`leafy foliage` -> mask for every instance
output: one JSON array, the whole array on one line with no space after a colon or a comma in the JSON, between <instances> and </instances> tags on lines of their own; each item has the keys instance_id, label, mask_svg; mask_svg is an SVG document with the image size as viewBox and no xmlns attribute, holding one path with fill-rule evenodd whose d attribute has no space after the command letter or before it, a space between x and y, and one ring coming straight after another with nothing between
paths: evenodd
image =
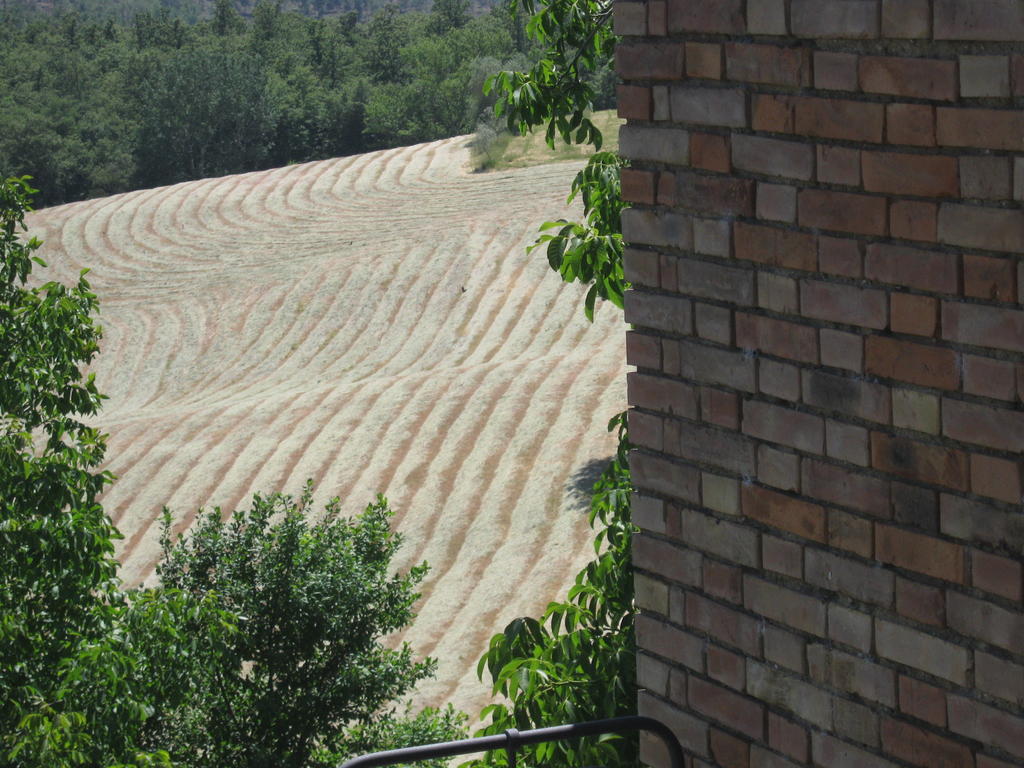
<instances>
[{"instance_id":1,"label":"leafy foliage","mask_svg":"<svg viewBox=\"0 0 1024 768\"><path fill-rule=\"evenodd\" d=\"M633 623L633 587L630 563L630 545L634 528L630 516L631 484L628 467L629 443L624 412L611 420L609 430L618 429L619 450L594 486L589 523L600 525L594 544L597 557L578 574L564 602L551 602L539 620L526 617L511 622L503 633L493 636L487 650L477 665L481 679L486 672L493 682L492 691L507 700L487 706L480 715L491 720L477 735L499 734L508 728L526 729L635 713L635 637ZM636 764L637 746L634 738L606 737L583 738L577 742L553 742L523 748L529 763L553 766L614 765ZM477 762L484 766L504 766L508 760L503 752L497 751Z\"/></svg>"}]
</instances>

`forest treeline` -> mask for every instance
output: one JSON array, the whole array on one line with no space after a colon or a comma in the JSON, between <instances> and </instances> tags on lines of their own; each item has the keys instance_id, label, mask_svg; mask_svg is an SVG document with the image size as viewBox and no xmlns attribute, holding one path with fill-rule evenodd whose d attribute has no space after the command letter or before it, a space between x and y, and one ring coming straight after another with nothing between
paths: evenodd
<instances>
[{"instance_id":1,"label":"forest treeline","mask_svg":"<svg viewBox=\"0 0 1024 768\"><path fill-rule=\"evenodd\" d=\"M504 3L474 17L467 0L435 0L428 11L400 11L398 5L386 5L363 21L355 10L320 19L261 0L244 16L230 0L217 0L208 16L194 21L171 6L135 13L128 23L73 10L54 13L28 12L24 5L0 6L0 176L29 174L42 193L36 204L51 205L135 189L410 144L472 132L480 121L490 119L491 106L482 92L483 80L501 68L525 68L539 55L524 32L524 16L510 12ZM601 95L597 108L611 106L614 76L609 69L591 75Z\"/></svg>"}]
</instances>

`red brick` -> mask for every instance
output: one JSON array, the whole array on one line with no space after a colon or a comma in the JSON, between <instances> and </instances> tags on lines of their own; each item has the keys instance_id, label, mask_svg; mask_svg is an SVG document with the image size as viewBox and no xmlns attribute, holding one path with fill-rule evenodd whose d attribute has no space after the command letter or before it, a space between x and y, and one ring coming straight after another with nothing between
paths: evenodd
<instances>
[{"instance_id":1,"label":"red brick","mask_svg":"<svg viewBox=\"0 0 1024 768\"><path fill-rule=\"evenodd\" d=\"M721 563L705 558L703 564L703 589L705 593L733 603L740 603L742 599L742 572L740 568Z\"/></svg>"},{"instance_id":2,"label":"red brick","mask_svg":"<svg viewBox=\"0 0 1024 768\"><path fill-rule=\"evenodd\" d=\"M697 394L695 389L688 384L659 376L651 376L637 372L627 373L628 394L627 399L631 405L652 410L657 410L670 415L693 419L697 418Z\"/></svg>"},{"instance_id":3,"label":"red brick","mask_svg":"<svg viewBox=\"0 0 1024 768\"><path fill-rule=\"evenodd\" d=\"M796 99L792 97L767 94L755 94L752 99L752 126L754 130L781 133L793 133L795 125L795 109Z\"/></svg>"},{"instance_id":4,"label":"red brick","mask_svg":"<svg viewBox=\"0 0 1024 768\"><path fill-rule=\"evenodd\" d=\"M824 236L818 237L818 258L820 271L831 274L854 278L863 278L863 262L859 242L853 239Z\"/></svg>"},{"instance_id":5,"label":"red brick","mask_svg":"<svg viewBox=\"0 0 1024 768\"><path fill-rule=\"evenodd\" d=\"M802 537L825 543L825 512L821 506L757 486L744 485L742 492L742 509L744 515L771 527L778 528Z\"/></svg>"},{"instance_id":6,"label":"red brick","mask_svg":"<svg viewBox=\"0 0 1024 768\"><path fill-rule=\"evenodd\" d=\"M656 369L661 367L660 344L659 338L631 330L626 332L626 355L627 363L642 368L649 368Z\"/></svg>"},{"instance_id":7,"label":"red brick","mask_svg":"<svg viewBox=\"0 0 1024 768\"><path fill-rule=\"evenodd\" d=\"M630 438L633 445L659 452L663 450L663 419L658 416L631 410L628 417Z\"/></svg>"},{"instance_id":8,"label":"red brick","mask_svg":"<svg viewBox=\"0 0 1024 768\"><path fill-rule=\"evenodd\" d=\"M891 301L890 326L894 332L930 337L936 335L938 318L938 301L932 297L893 292L890 297Z\"/></svg>"},{"instance_id":9,"label":"red brick","mask_svg":"<svg viewBox=\"0 0 1024 768\"><path fill-rule=\"evenodd\" d=\"M831 464L825 462L806 459L802 462L802 485L803 493L810 497L853 509L879 517L889 517L889 483L886 479L854 471L850 467Z\"/></svg>"},{"instance_id":10,"label":"red brick","mask_svg":"<svg viewBox=\"0 0 1024 768\"><path fill-rule=\"evenodd\" d=\"M805 763L809 755L808 732L803 726L785 719L777 714L769 712L768 719L768 743L774 749L787 755L800 763Z\"/></svg>"},{"instance_id":11,"label":"red brick","mask_svg":"<svg viewBox=\"0 0 1024 768\"><path fill-rule=\"evenodd\" d=\"M959 696L950 696L948 700L949 718L949 727L953 732L1002 749L1018 757L1024 757L1024 718L1002 711L976 701Z\"/></svg>"},{"instance_id":12,"label":"red brick","mask_svg":"<svg viewBox=\"0 0 1024 768\"><path fill-rule=\"evenodd\" d=\"M883 135L884 109L882 104L847 100L803 97L796 100L794 106L794 124L796 133L807 136L855 141L881 143Z\"/></svg>"},{"instance_id":13,"label":"red brick","mask_svg":"<svg viewBox=\"0 0 1024 768\"><path fill-rule=\"evenodd\" d=\"M854 54L820 51L815 51L814 56L814 85L817 90L833 90L854 91L858 90L857 65L858 57Z\"/></svg>"},{"instance_id":14,"label":"red brick","mask_svg":"<svg viewBox=\"0 0 1024 768\"><path fill-rule=\"evenodd\" d=\"M876 469L909 479L966 491L968 484L968 469L966 455L961 451L922 444L907 438L897 437L878 432L872 432L871 437L872 466Z\"/></svg>"},{"instance_id":15,"label":"red brick","mask_svg":"<svg viewBox=\"0 0 1024 768\"><path fill-rule=\"evenodd\" d=\"M660 287L659 255L652 251L627 248L624 252L623 257L625 276L628 281L634 285L641 285L653 288Z\"/></svg>"},{"instance_id":16,"label":"red brick","mask_svg":"<svg viewBox=\"0 0 1024 768\"><path fill-rule=\"evenodd\" d=\"M625 168L621 172L621 194L624 201L629 202L653 205L655 201L655 192L657 172Z\"/></svg>"},{"instance_id":17,"label":"red brick","mask_svg":"<svg viewBox=\"0 0 1024 768\"><path fill-rule=\"evenodd\" d=\"M617 114L620 118L644 120L650 120L652 116L653 105L651 88L644 86L617 85Z\"/></svg>"},{"instance_id":18,"label":"red brick","mask_svg":"<svg viewBox=\"0 0 1024 768\"><path fill-rule=\"evenodd\" d=\"M763 739L763 728L764 709L763 705L720 686L707 682L692 676L689 681L688 702L694 710L723 723L757 741Z\"/></svg>"},{"instance_id":19,"label":"red brick","mask_svg":"<svg viewBox=\"0 0 1024 768\"><path fill-rule=\"evenodd\" d=\"M1016 41L1024 39L1024 9L1017 0L976 0L968 3L961 0L936 0L934 12L935 25L934 34L936 40Z\"/></svg>"},{"instance_id":20,"label":"red brick","mask_svg":"<svg viewBox=\"0 0 1024 768\"><path fill-rule=\"evenodd\" d=\"M942 728L946 726L946 698L943 690L913 678L900 675L898 683L899 693L899 707L902 712Z\"/></svg>"},{"instance_id":21,"label":"red brick","mask_svg":"<svg viewBox=\"0 0 1024 768\"><path fill-rule=\"evenodd\" d=\"M698 133L692 133L690 139L690 163L693 167L721 173L728 173L731 169L729 157L729 137L714 134Z\"/></svg>"},{"instance_id":22,"label":"red brick","mask_svg":"<svg viewBox=\"0 0 1024 768\"><path fill-rule=\"evenodd\" d=\"M701 574L701 557L700 553L678 547L666 541L645 535L636 535L632 541L633 564L638 568L656 572L665 578L691 585L699 583Z\"/></svg>"},{"instance_id":23,"label":"red brick","mask_svg":"<svg viewBox=\"0 0 1024 768\"><path fill-rule=\"evenodd\" d=\"M878 13L876 0L791 0L791 22L793 34L799 36L825 38L878 38Z\"/></svg>"},{"instance_id":24,"label":"red brick","mask_svg":"<svg viewBox=\"0 0 1024 768\"><path fill-rule=\"evenodd\" d=\"M817 181L833 184L841 184L855 186L860 185L860 174L861 154L860 150L820 144L817 147Z\"/></svg>"},{"instance_id":25,"label":"red brick","mask_svg":"<svg viewBox=\"0 0 1024 768\"><path fill-rule=\"evenodd\" d=\"M810 86L810 58L808 49L755 44L735 43L726 43L725 48L727 77L731 80L795 87Z\"/></svg>"},{"instance_id":26,"label":"red brick","mask_svg":"<svg viewBox=\"0 0 1024 768\"><path fill-rule=\"evenodd\" d=\"M686 602L686 625L709 635L717 641L736 648L750 656L760 657L760 634L757 621L748 615L706 599L696 594L689 593Z\"/></svg>"},{"instance_id":27,"label":"red brick","mask_svg":"<svg viewBox=\"0 0 1024 768\"><path fill-rule=\"evenodd\" d=\"M720 45L712 43L686 43L686 73L688 77L712 79L722 79L722 49Z\"/></svg>"},{"instance_id":28,"label":"red brick","mask_svg":"<svg viewBox=\"0 0 1024 768\"><path fill-rule=\"evenodd\" d=\"M799 214L799 224L802 226L867 235L885 235L887 227L887 210L885 198L858 194L815 189L803 189L799 194L798 200Z\"/></svg>"},{"instance_id":29,"label":"red brick","mask_svg":"<svg viewBox=\"0 0 1024 768\"><path fill-rule=\"evenodd\" d=\"M1022 498L1021 464L1017 462L979 454L972 454L970 458L972 490L975 494L992 498L1012 504L1021 504Z\"/></svg>"},{"instance_id":30,"label":"red brick","mask_svg":"<svg viewBox=\"0 0 1024 768\"><path fill-rule=\"evenodd\" d=\"M644 690L638 693L638 714L655 718L666 724L672 731L683 747L692 751L699 755L707 755L708 728L707 723L653 696ZM660 740L655 739L649 740L641 739L641 752L645 763L658 766L668 766Z\"/></svg>"},{"instance_id":31,"label":"red brick","mask_svg":"<svg viewBox=\"0 0 1024 768\"><path fill-rule=\"evenodd\" d=\"M706 422L732 429L739 429L739 399L736 394L712 388L702 387L700 391L701 407L701 419Z\"/></svg>"},{"instance_id":32,"label":"red brick","mask_svg":"<svg viewBox=\"0 0 1024 768\"><path fill-rule=\"evenodd\" d=\"M964 354L963 358L964 372L963 388L965 393L1009 401L1016 400L1016 375L1013 363L975 355Z\"/></svg>"},{"instance_id":33,"label":"red brick","mask_svg":"<svg viewBox=\"0 0 1024 768\"><path fill-rule=\"evenodd\" d=\"M971 561L972 585L977 588L1017 602L1022 601L1022 564L1019 560L1015 560L984 552L980 550L972 550ZM1024 688L1020 693L1024 697Z\"/></svg>"},{"instance_id":34,"label":"red brick","mask_svg":"<svg viewBox=\"0 0 1024 768\"><path fill-rule=\"evenodd\" d=\"M699 471L689 466L684 466L660 457L635 451L630 457L630 468L634 482L638 490L644 490L677 498L686 501L699 502Z\"/></svg>"},{"instance_id":35,"label":"red brick","mask_svg":"<svg viewBox=\"0 0 1024 768\"><path fill-rule=\"evenodd\" d=\"M706 661L708 676L716 681L736 690L743 690L745 679L745 657L714 645L708 645Z\"/></svg>"},{"instance_id":36,"label":"red brick","mask_svg":"<svg viewBox=\"0 0 1024 768\"><path fill-rule=\"evenodd\" d=\"M964 584L965 571L964 558L964 549L962 545L956 544L927 535L916 533L891 526L875 523L875 557L882 562L944 580Z\"/></svg>"},{"instance_id":37,"label":"red brick","mask_svg":"<svg viewBox=\"0 0 1024 768\"><path fill-rule=\"evenodd\" d=\"M682 78L684 73L684 54L683 45L676 43L638 43L632 44L624 43L615 47L615 60L616 70L621 78L626 80L639 79L677 80Z\"/></svg>"},{"instance_id":38,"label":"red brick","mask_svg":"<svg viewBox=\"0 0 1024 768\"><path fill-rule=\"evenodd\" d=\"M745 30L743 11L743 0L669 0L668 12L669 32L674 34L680 32L693 32L735 34L742 34Z\"/></svg>"},{"instance_id":39,"label":"red brick","mask_svg":"<svg viewBox=\"0 0 1024 768\"><path fill-rule=\"evenodd\" d=\"M937 241L937 216L938 208L935 203L907 200L900 200L891 202L890 209L890 235L895 238L932 242Z\"/></svg>"},{"instance_id":40,"label":"red brick","mask_svg":"<svg viewBox=\"0 0 1024 768\"><path fill-rule=\"evenodd\" d=\"M974 248L1019 253L1024 253L1024 210L1016 209L986 208L972 205L960 205L945 203L940 206L938 221L938 236L939 242ZM1024 120L1020 128L1024 133Z\"/></svg>"},{"instance_id":41,"label":"red brick","mask_svg":"<svg viewBox=\"0 0 1024 768\"><path fill-rule=\"evenodd\" d=\"M707 176L689 172L677 172L676 205L700 213L707 213L719 215L726 214L749 216L753 215L754 193L753 180L715 176Z\"/></svg>"},{"instance_id":42,"label":"red brick","mask_svg":"<svg viewBox=\"0 0 1024 768\"><path fill-rule=\"evenodd\" d=\"M895 103L886 105L886 140L891 144L918 146L935 146L936 142L935 133L935 112L934 107L928 105Z\"/></svg>"},{"instance_id":43,"label":"red brick","mask_svg":"<svg viewBox=\"0 0 1024 768\"><path fill-rule=\"evenodd\" d=\"M804 362L817 363L817 335L813 327L737 312L736 317L736 343L740 348L758 350L769 354Z\"/></svg>"},{"instance_id":44,"label":"red brick","mask_svg":"<svg viewBox=\"0 0 1024 768\"><path fill-rule=\"evenodd\" d=\"M647 20L648 34L652 36L667 36L667 3L663 0L650 0L647 3Z\"/></svg>"},{"instance_id":45,"label":"red brick","mask_svg":"<svg viewBox=\"0 0 1024 768\"><path fill-rule=\"evenodd\" d=\"M692 669L703 670L703 642L701 638L683 631L673 626L646 615L639 615L636 620L636 630L639 644L646 650Z\"/></svg>"},{"instance_id":46,"label":"red brick","mask_svg":"<svg viewBox=\"0 0 1024 768\"><path fill-rule=\"evenodd\" d=\"M675 196L677 184L674 173L666 171L661 171L658 175L658 180L656 194L656 200L659 205L672 206L675 204Z\"/></svg>"},{"instance_id":47,"label":"red brick","mask_svg":"<svg viewBox=\"0 0 1024 768\"><path fill-rule=\"evenodd\" d=\"M732 137L732 161L737 168L766 175L805 180L809 180L812 176L814 161L812 145L764 137L738 134Z\"/></svg>"},{"instance_id":48,"label":"red brick","mask_svg":"<svg viewBox=\"0 0 1024 768\"><path fill-rule=\"evenodd\" d=\"M884 329L887 325L887 306L886 295L883 291L872 289L864 289L843 284L808 280L802 280L800 284L801 310L804 316L833 322L860 326L875 329Z\"/></svg>"},{"instance_id":49,"label":"red brick","mask_svg":"<svg viewBox=\"0 0 1024 768\"><path fill-rule=\"evenodd\" d=\"M746 574L744 578L744 605L751 612L796 629L820 636L825 636L827 622L825 604L817 597L797 592Z\"/></svg>"},{"instance_id":50,"label":"red brick","mask_svg":"<svg viewBox=\"0 0 1024 768\"><path fill-rule=\"evenodd\" d=\"M859 79L861 88L866 92L933 100L953 101L957 95L956 72L956 62L951 60L863 56L859 60Z\"/></svg>"},{"instance_id":51,"label":"red brick","mask_svg":"<svg viewBox=\"0 0 1024 768\"><path fill-rule=\"evenodd\" d=\"M1016 411L949 399L945 399L942 404L943 416L943 434L954 439L995 449L1017 453L1024 452L1024 412Z\"/></svg>"},{"instance_id":52,"label":"red brick","mask_svg":"<svg viewBox=\"0 0 1024 768\"><path fill-rule=\"evenodd\" d=\"M965 295L977 298L1008 302L1016 302L1017 265L1014 260L973 255L964 255L963 265L964 273L964 291Z\"/></svg>"},{"instance_id":53,"label":"red brick","mask_svg":"<svg viewBox=\"0 0 1024 768\"><path fill-rule=\"evenodd\" d=\"M877 655L945 679L962 686L966 684L968 671L970 664L970 652L966 649L917 630L876 618L875 623L875 642Z\"/></svg>"},{"instance_id":54,"label":"red brick","mask_svg":"<svg viewBox=\"0 0 1024 768\"><path fill-rule=\"evenodd\" d=\"M979 754L977 756L977 768L1015 768L1011 764L991 757L987 755Z\"/></svg>"},{"instance_id":55,"label":"red brick","mask_svg":"<svg viewBox=\"0 0 1024 768\"><path fill-rule=\"evenodd\" d=\"M966 745L917 728L909 724L886 717L881 720L881 736L883 751L909 763L927 768L961 768L972 765L973 759L971 751Z\"/></svg>"},{"instance_id":56,"label":"red brick","mask_svg":"<svg viewBox=\"0 0 1024 768\"><path fill-rule=\"evenodd\" d=\"M765 570L774 571L797 579L802 578L803 547L796 543L765 534L762 537L762 565Z\"/></svg>"},{"instance_id":57,"label":"red brick","mask_svg":"<svg viewBox=\"0 0 1024 768\"><path fill-rule=\"evenodd\" d=\"M958 164L956 158L944 156L865 151L862 155L863 182L865 190L897 195L933 196L940 197L956 196L959 190L958 175Z\"/></svg>"},{"instance_id":58,"label":"red brick","mask_svg":"<svg viewBox=\"0 0 1024 768\"><path fill-rule=\"evenodd\" d=\"M938 107L936 115L937 139L940 145L1016 151L1024 151L1024 112L1018 109L1003 110L975 108L960 108Z\"/></svg>"},{"instance_id":59,"label":"red brick","mask_svg":"<svg viewBox=\"0 0 1024 768\"><path fill-rule=\"evenodd\" d=\"M646 15L646 8L644 3L638 2L619 2L614 7L613 29L616 35L631 35L639 36L647 34Z\"/></svg>"},{"instance_id":60,"label":"red brick","mask_svg":"<svg viewBox=\"0 0 1024 768\"><path fill-rule=\"evenodd\" d=\"M796 221L796 188L791 186L758 182L756 192L756 215L758 219L791 223Z\"/></svg>"},{"instance_id":61,"label":"red brick","mask_svg":"<svg viewBox=\"0 0 1024 768\"><path fill-rule=\"evenodd\" d=\"M882 336L871 336L866 339L865 353L866 371L871 374L918 385L956 391L959 386L959 362L957 353L949 349L922 345Z\"/></svg>"},{"instance_id":62,"label":"red brick","mask_svg":"<svg viewBox=\"0 0 1024 768\"><path fill-rule=\"evenodd\" d=\"M738 89L708 88L694 82L683 85L672 85L670 92L671 112L672 120L678 122L741 128L747 126L746 101L744 92Z\"/></svg>"},{"instance_id":63,"label":"red brick","mask_svg":"<svg viewBox=\"0 0 1024 768\"><path fill-rule=\"evenodd\" d=\"M882 0L882 37L912 39L928 38L930 34L931 18L931 9L929 0Z\"/></svg>"},{"instance_id":64,"label":"red brick","mask_svg":"<svg viewBox=\"0 0 1024 768\"><path fill-rule=\"evenodd\" d=\"M747 742L713 728L710 731L710 742L711 754L717 765L723 768L749 768L750 763L749 746Z\"/></svg>"},{"instance_id":65,"label":"red brick","mask_svg":"<svg viewBox=\"0 0 1024 768\"><path fill-rule=\"evenodd\" d=\"M957 302L942 302L942 333L944 339L962 343L1020 352L1024 352L1024 311L982 305Z\"/></svg>"},{"instance_id":66,"label":"red brick","mask_svg":"<svg viewBox=\"0 0 1024 768\"><path fill-rule=\"evenodd\" d=\"M867 246L865 265L865 276L871 280L918 289L924 291L952 294L959 294L959 273L960 269L958 257L954 254L923 250L912 247L880 243Z\"/></svg>"}]
</instances>

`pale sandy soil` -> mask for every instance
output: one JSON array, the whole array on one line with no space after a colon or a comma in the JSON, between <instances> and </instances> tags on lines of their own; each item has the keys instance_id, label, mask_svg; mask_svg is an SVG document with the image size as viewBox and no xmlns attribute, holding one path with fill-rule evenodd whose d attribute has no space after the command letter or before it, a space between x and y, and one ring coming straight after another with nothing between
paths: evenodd
<instances>
[{"instance_id":1,"label":"pale sandy soil","mask_svg":"<svg viewBox=\"0 0 1024 768\"><path fill-rule=\"evenodd\" d=\"M45 242L42 253L64 280L86 265L101 300L102 352L94 367L100 388L111 396L98 423L109 433L109 468L120 477L103 499L126 538L120 549L123 577L131 584L150 577L158 551L158 515L166 503L184 528L201 505L237 509L257 490L299 492L306 478L314 478L321 499L340 495L347 514L361 510L379 491L388 495L406 539L400 565L426 560L432 565L415 625L403 635L421 653L439 657L438 679L420 687L420 704L450 701L474 714L489 697L474 668L489 637L517 615L534 615L563 592L592 553L582 497L573 485L592 481L597 461L612 454L614 443L603 427L624 405L624 332L619 311L605 306L591 326L582 315L579 288L561 284L541 253L524 254L542 220L570 214L563 202L577 163L558 164L487 174L467 173L466 137L422 145L144 191L39 211L28 222Z\"/></svg>"}]
</instances>

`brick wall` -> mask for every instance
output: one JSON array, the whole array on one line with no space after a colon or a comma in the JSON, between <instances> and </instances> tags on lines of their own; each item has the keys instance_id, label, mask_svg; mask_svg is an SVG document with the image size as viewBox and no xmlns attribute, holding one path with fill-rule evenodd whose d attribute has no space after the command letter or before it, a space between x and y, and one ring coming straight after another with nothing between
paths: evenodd
<instances>
[{"instance_id":1,"label":"brick wall","mask_svg":"<svg viewBox=\"0 0 1024 768\"><path fill-rule=\"evenodd\" d=\"M922 766L1024 767L1024 511L1021 506L1024 423L1024 0L616 0L622 152L633 165L623 175L627 276L634 286L627 296L630 419L639 534L635 544L641 712L660 717L675 729L693 765L739 768ZM655 745L644 743L645 761L662 764Z\"/></svg>"}]
</instances>

